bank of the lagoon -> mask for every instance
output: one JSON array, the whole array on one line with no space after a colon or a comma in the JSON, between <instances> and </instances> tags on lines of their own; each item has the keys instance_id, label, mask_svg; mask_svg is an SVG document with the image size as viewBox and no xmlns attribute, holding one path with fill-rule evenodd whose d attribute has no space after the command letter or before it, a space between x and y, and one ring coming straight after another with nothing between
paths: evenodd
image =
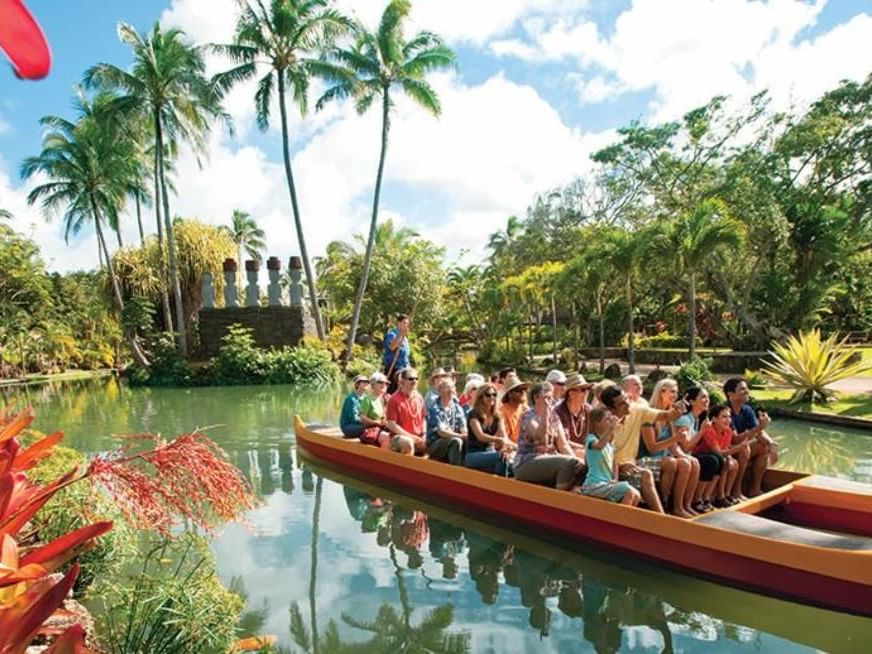
<instances>
[{"instance_id":1,"label":"bank of the lagoon","mask_svg":"<svg viewBox=\"0 0 872 654\"><path fill-rule=\"evenodd\" d=\"M31 402L37 409L39 429L65 428L69 444L89 453L110 448L113 435L148 430L171 435L195 426L203 427L250 477L264 504L251 514L251 526L229 525L213 544L225 583L241 578L251 611L246 620L257 632L278 634L281 643L299 649L291 634L291 613L310 634L315 622L324 652L332 620L342 641L369 642L375 650L389 645L349 622L392 623L412 638L423 639L451 615L452 621L439 633L468 638L472 652L631 650L661 651L667 638L676 651L711 651L715 640L719 651L863 651L872 637L872 620L823 611L726 588L599 551L543 540L505 525L485 524L319 468L303 467L293 441L292 415L299 413L312 421L335 422L342 395L340 387L321 393L277 386L176 389L130 389L112 379L0 389L7 401ZM772 431L781 444L782 466L872 483L872 438L866 433L785 420L774 423Z\"/></svg>"}]
</instances>

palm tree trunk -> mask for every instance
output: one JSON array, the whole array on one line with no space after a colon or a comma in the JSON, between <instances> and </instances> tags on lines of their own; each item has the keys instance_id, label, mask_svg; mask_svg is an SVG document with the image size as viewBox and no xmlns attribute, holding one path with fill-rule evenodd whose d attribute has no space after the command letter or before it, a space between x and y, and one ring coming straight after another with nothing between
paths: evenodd
<instances>
[{"instance_id":1,"label":"palm tree trunk","mask_svg":"<svg viewBox=\"0 0 872 654\"><path fill-rule=\"evenodd\" d=\"M164 160L162 128L159 112L154 115L158 155L159 175L162 189L163 215L166 231L169 256L170 274L175 310L175 315L179 349L183 356L187 356L187 338L186 323L182 301L177 256L170 211L164 165Z\"/></svg>"},{"instance_id":2,"label":"palm tree trunk","mask_svg":"<svg viewBox=\"0 0 872 654\"><path fill-rule=\"evenodd\" d=\"M154 169L153 179L154 183L154 202L157 228L158 244L159 274L161 281L161 301L164 327L167 332L173 332L173 326L172 315L170 306L166 280L167 279L164 252L164 246L163 231L161 211L161 188L159 170L159 162L158 149L156 145L155 150L153 169Z\"/></svg>"},{"instance_id":3,"label":"palm tree trunk","mask_svg":"<svg viewBox=\"0 0 872 654\"><path fill-rule=\"evenodd\" d=\"M352 348L356 338L356 333L370 269L375 237L382 180L387 148L389 127L389 101L388 88L384 87L383 94L381 148L374 194L370 227L367 240L362 274L356 294L346 346L346 363L352 359L353 355Z\"/></svg>"},{"instance_id":4,"label":"palm tree trunk","mask_svg":"<svg viewBox=\"0 0 872 654\"><path fill-rule=\"evenodd\" d=\"M117 239L118 248L122 250L124 246L123 243L120 222L116 227L115 231Z\"/></svg>"},{"instance_id":5,"label":"palm tree trunk","mask_svg":"<svg viewBox=\"0 0 872 654\"><path fill-rule=\"evenodd\" d=\"M123 312L124 304L122 293L116 276L112 262L107 250L100 220L100 214L95 201L93 197L90 199L98 241L101 247L106 254L106 264L115 301L119 313ZM137 363L146 368L150 365L135 336L132 332L125 330L127 339L128 339L134 359Z\"/></svg>"},{"instance_id":6,"label":"palm tree trunk","mask_svg":"<svg viewBox=\"0 0 872 654\"><path fill-rule=\"evenodd\" d=\"M98 260L100 269L103 270L105 267L105 262L103 245L101 240L98 235L97 241L98 245Z\"/></svg>"},{"instance_id":7,"label":"palm tree trunk","mask_svg":"<svg viewBox=\"0 0 872 654\"><path fill-rule=\"evenodd\" d=\"M309 592L310 614L310 624L312 632L312 636L313 654L319 654L320 646L318 632L316 604L316 585L317 579L318 545L320 514L323 477L318 476L315 490L310 551L310 575Z\"/></svg>"},{"instance_id":8,"label":"palm tree trunk","mask_svg":"<svg viewBox=\"0 0 872 654\"><path fill-rule=\"evenodd\" d=\"M237 251L237 294L244 298L243 279L243 271L244 269L242 259L242 247L239 243Z\"/></svg>"},{"instance_id":9,"label":"palm tree trunk","mask_svg":"<svg viewBox=\"0 0 872 654\"><path fill-rule=\"evenodd\" d=\"M142 221L141 210L141 198L138 192L135 196L136 210L137 220L138 226L141 242L142 247L145 247L145 238L143 225Z\"/></svg>"},{"instance_id":10,"label":"palm tree trunk","mask_svg":"<svg viewBox=\"0 0 872 654\"><path fill-rule=\"evenodd\" d=\"M600 352L599 363L599 370L600 374L603 374L605 369L605 356L604 333L604 314L601 297L598 293L596 300L599 325L599 348Z\"/></svg>"},{"instance_id":11,"label":"palm tree trunk","mask_svg":"<svg viewBox=\"0 0 872 654\"><path fill-rule=\"evenodd\" d=\"M690 275L688 306L689 312L689 359L694 359L696 355L695 345L696 331L696 304L695 281L695 273L691 272Z\"/></svg>"},{"instance_id":12,"label":"palm tree trunk","mask_svg":"<svg viewBox=\"0 0 872 654\"><path fill-rule=\"evenodd\" d=\"M629 374L634 374L635 370L634 359L635 359L634 344L634 305L633 300L632 285L630 277L628 275L627 284L628 324L628 346L627 350L628 362L628 368Z\"/></svg>"},{"instance_id":13,"label":"palm tree trunk","mask_svg":"<svg viewBox=\"0 0 872 654\"><path fill-rule=\"evenodd\" d=\"M316 325L317 335L321 341L326 341L315 284L315 280L306 246L292 171L289 151L288 130L288 125L285 98L285 81L281 71L276 72L278 79L278 96L281 118L284 165L296 230L310 298L312 316Z\"/></svg>"},{"instance_id":14,"label":"palm tree trunk","mask_svg":"<svg viewBox=\"0 0 872 654\"><path fill-rule=\"evenodd\" d=\"M556 308L555 298L553 292L551 295L551 309L552 319L553 341L553 358L556 364L558 360L558 330Z\"/></svg>"}]
</instances>

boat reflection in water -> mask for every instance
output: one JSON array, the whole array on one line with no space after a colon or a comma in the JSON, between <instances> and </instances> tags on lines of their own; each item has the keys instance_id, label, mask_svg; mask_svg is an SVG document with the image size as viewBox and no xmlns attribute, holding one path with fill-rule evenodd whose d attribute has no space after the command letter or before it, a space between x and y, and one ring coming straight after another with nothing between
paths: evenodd
<instances>
[{"instance_id":1,"label":"boat reflection in water","mask_svg":"<svg viewBox=\"0 0 872 654\"><path fill-rule=\"evenodd\" d=\"M595 549L580 551L577 543L561 543L479 521L342 474L307 460L304 467L314 466L315 473L342 484L346 507L363 534L373 534L377 545L387 548L396 568L403 612L410 613L406 575L421 574L426 554L441 566L441 579L428 579L423 591L439 593L461 584L474 587L478 608L470 600L470 593L451 593L452 604L441 609L464 623L483 607L500 605L491 628L499 630L508 613L523 611L528 625L542 640L550 637L552 622L558 614L578 624L576 645L566 642L566 630L561 630L560 643L550 643L555 650L610 652L639 648L673 652L673 640L681 637L682 650L695 641L699 648L718 642L719 651L768 649L782 651L784 646L802 652L792 643L831 652L863 651L872 637L872 620L778 600L719 585ZM460 640L466 635L456 630L442 635ZM475 631L486 632L489 626L476 619ZM405 556L405 571L400 570L397 554ZM471 585L461 578L466 567ZM492 648L480 641L475 650ZM432 605L433 599L422 599L422 605Z\"/></svg>"}]
</instances>

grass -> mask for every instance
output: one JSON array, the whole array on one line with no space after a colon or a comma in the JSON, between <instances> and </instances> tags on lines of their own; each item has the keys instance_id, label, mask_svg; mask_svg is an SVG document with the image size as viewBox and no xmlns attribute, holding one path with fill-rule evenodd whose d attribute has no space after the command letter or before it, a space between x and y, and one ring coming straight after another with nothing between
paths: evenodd
<instances>
[{"instance_id":1,"label":"grass","mask_svg":"<svg viewBox=\"0 0 872 654\"><path fill-rule=\"evenodd\" d=\"M37 383L49 381L72 380L86 379L111 375L113 371L110 369L103 369L89 371L73 370L60 373L47 374L35 373L30 373L22 377L6 379L0 379L0 385L4 385Z\"/></svg>"},{"instance_id":2,"label":"grass","mask_svg":"<svg viewBox=\"0 0 872 654\"><path fill-rule=\"evenodd\" d=\"M788 389L754 389L751 394L754 400L767 406L807 412L832 414L872 420L872 393L850 394L839 394L836 400L828 404L817 403L813 405L807 402L790 405L788 401L793 392Z\"/></svg>"}]
</instances>

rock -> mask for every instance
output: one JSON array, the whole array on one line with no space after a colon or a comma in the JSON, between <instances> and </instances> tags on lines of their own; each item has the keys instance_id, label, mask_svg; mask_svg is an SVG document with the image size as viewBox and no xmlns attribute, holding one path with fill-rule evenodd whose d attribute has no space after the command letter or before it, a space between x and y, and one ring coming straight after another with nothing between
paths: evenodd
<instances>
[{"instance_id":1,"label":"rock","mask_svg":"<svg viewBox=\"0 0 872 654\"><path fill-rule=\"evenodd\" d=\"M620 365L616 363L612 363L605 368L604 373L604 377L610 379L617 379L621 378L622 374Z\"/></svg>"}]
</instances>

